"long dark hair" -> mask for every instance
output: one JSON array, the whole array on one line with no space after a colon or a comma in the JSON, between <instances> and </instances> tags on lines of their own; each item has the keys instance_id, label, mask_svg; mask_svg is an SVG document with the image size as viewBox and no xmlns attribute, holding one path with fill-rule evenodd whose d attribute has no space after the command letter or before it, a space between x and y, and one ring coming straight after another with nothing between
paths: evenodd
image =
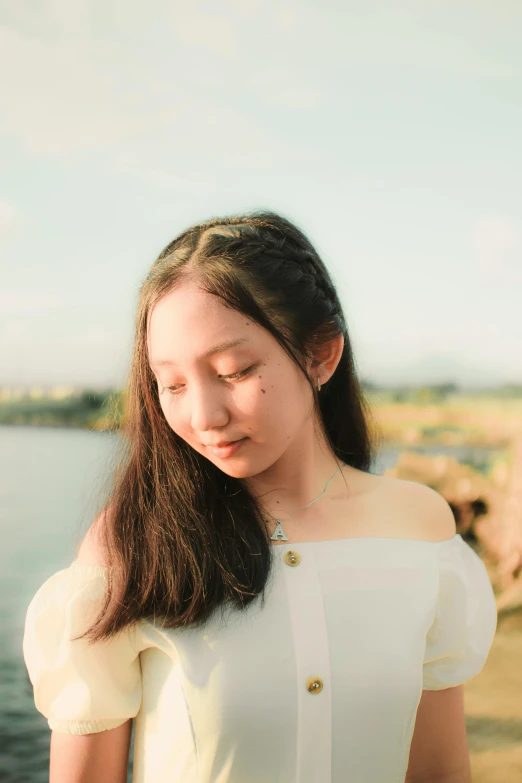
<instances>
[{"instance_id":1,"label":"long dark hair","mask_svg":"<svg viewBox=\"0 0 522 783\"><path fill-rule=\"evenodd\" d=\"M109 579L105 605L95 624L83 635L94 641L111 637L129 624L144 619L162 622L163 627L201 626L217 608L230 602L240 610L262 594L270 573L273 555L263 510L239 478L230 477L186 443L169 426L160 407L155 379L149 364L147 337L148 315L156 302L186 277L269 331L301 370L314 391L315 411L328 443L339 460L368 473L377 450L377 430L371 418L370 407L359 382L342 307L330 275L308 238L291 221L271 211L257 211L244 214L206 220L185 230L163 249L141 286L137 308L134 350L127 384L115 467L110 476L111 488L103 512L102 540L107 556ZM333 375L319 393L304 364L314 350L342 333L345 348Z\"/></svg>"}]
</instances>

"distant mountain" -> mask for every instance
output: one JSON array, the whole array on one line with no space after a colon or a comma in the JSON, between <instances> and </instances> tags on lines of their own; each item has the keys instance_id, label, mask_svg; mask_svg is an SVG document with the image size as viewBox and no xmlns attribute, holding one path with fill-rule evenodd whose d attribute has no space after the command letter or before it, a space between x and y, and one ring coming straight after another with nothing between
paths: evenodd
<instances>
[{"instance_id":1,"label":"distant mountain","mask_svg":"<svg viewBox=\"0 0 522 783\"><path fill-rule=\"evenodd\" d=\"M509 375L501 368L488 365L481 365L469 360L458 358L451 354L432 353L403 364L381 366L367 373L367 379L372 382L384 385L399 386L404 385L413 386L430 385L444 383L455 383L462 388L481 388L496 387L505 383L520 383L522 379L522 368L518 367L518 377L513 373Z\"/></svg>"}]
</instances>

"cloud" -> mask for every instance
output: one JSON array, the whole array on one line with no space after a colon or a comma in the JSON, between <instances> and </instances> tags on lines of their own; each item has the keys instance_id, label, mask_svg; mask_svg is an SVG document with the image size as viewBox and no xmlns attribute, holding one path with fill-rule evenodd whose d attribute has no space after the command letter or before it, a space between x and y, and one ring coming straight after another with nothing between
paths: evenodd
<instances>
[{"instance_id":1,"label":"cloud","mask_svg":"<svg viewBox=\"0 0 522 783\"><path fill-rule=\"evenodd\" d=\"M64 304L62 296L54 291L35 291L15 289L7 289L3 288L0 292L0 312L4 315L33 315L53 311Z\"/></svg>"},{"instance_id":2,"label":"cloud","mask_svg":"<svg viewBox=\"0 0 522 783\"><path fill-rule=\"evenodd\" d=\"M11 231L15 221L15 212L13 206L5 200L0 200L0 236L5 236Z\"/></svg>"},{"instance_id":3,"label":"cloud","mask_svg":"<svg viewBox=\"0 0 522 783\"><path fill-rule=\"evenodd\" d=\"M277 27L282 30L290 30L295 27L296 19L296 14L295 7L289 6L288 5L277 9L275 16L275 22Z\"/></svg>"},{"instance_id":4,"label":"cloud","mask_svg":"<svg viewBox=\"0 0 522 783\"><path fill-rule=\"evenodd\" d=\"M214 192L217 187L226 188L239 171L260 172L264 174L268 171L291 165L302 166L308 163L313 152L302 143L298 144L292 139L286 140L277 134L277 128L257 122L238 110L235 106L209 99L193 98L190 103L178 105L176 121L164 132L156 134L155 138L137 142L120 143L113 153L113 162L133 173L142 175L144 179L192 194L199 192Z\"/></svg>"},{"instance_id":5,"label":"cloud","mask_svg":"<svg viewBox=\"0 0 522 783\"><path fill-rule=\"evenodd\" d=\"M227 60L237 60L239 51L237 30L233 23L225 18L222 14L213 14L197 12L187 13L180 13L176 11L173 15L171 21L174 38L178 43L189 48L201 49Z\"/></svg>"},{"instance_id":6,"label":"cloud","mask_svg":"<svg viewBox=\"0 0 522 783\"><path fill-rule=\"evenodd\" d=\"M225 8L225 7L237 15L246 18L251 18L262 3L262 0L223 0L220 7Z\"/></svg>"},{"instance_id":7,"label":"cloud","mask_svg":"<svg viewBox=\"0 0 522 783\"><path fill-rule=\"evenodd\" d=\"M287 89L279 90L272 95L272 103L292 109L302 110L317 108L321 102L321 95L318 89L307 85L291 87Z\"/></svg>"},{"instance_id":8,"label":"cloud","mask_svg":"<svg viewBox=\"0 0 522 783\"><path fill-rule=\"evenodd\" d=\"M481 220L474 225L472 232L472 243L476 256L479 271L484 281L489 282L502 280L508 282L522 281L522 243L520 231L513 222L503 217L489 217Z\"/></svg>"},{"instance_id":9,"label":"cloud","mask_svg":"<svg viewBox=\"0 0 522 783\"><path fill-rule=\"evenodd\" d=\"M62 31L70 34L77 33L81 34L85 32L89 21L89 10L90 0L57 0L45 0L44 6L46 15L54 25L59 27Z\"/></svg>"},{"instance_id":10,"label":"cloud","mask_svg":"<svg viewBox=\"0 0 522 783\"><path fill-rule=\"evenodd\" d=\"M296 13L290 6L280 10L276 17L276 25L288 34L287 48L291 53L290 40L295 39L294 51L301 61L304 52L310 57L323 59L321 70L353 65L384 66L403 66L418 70L431 70L445 73L508 76L520 73L520 48L518 38L509 30L518 29L522 23L522 6L517 7L509 0L499 0L495 5L485 3L469 5L462 3L455 4L455 8L437 0L404 0L400 3L359 4L357 8L345 4L331 4L326 9L316 2L296 5Z\"/></svg>"},{"instance_id":11,"label":"cloud","mask_svg":"<svg viewBox=\"0 0 522 783\"><path fill-rule=\"evenodd\" d=\"M84 150L100 148L155 132L172 121L172 107L154 106L147 89L153 80L146 68L140 70L139 63L122 64L129 55L116 44L100 42L95 45L69 38L52 41L26 36L12 29L0 26L0 91L3 109L0 118L0 132L14 135L35 155L62 157Z\"/></svg>"},{"instance_id":12,"label":"cloud","mask_svg":"<svg viewBox=\"0 0 522 783\"><path fill-rule=\"evenodd\" d=\"M310 153L294 140L290 143L281 139L269 116L264 123L238 108L238 95L228 89L229 75L236 72L237 36L232 25L211 15L193 14L178 17L178 35L189 47L186 54L180 46L165 47L166 32L156 46L133 47L134 31L119 43L113 38L93 41L86 36L37 37L0 25L0 91L3 107L0 116L0 133L13 135L33 156L63 158L94 150L109 150L113 164L142 169L144 178L170 177L194 179L189 172L190 161L197 160L199 167L227 165L246 165L259 169L289 162L306 162ZM248 60L245 72L234 77L239 88L246 83L267 106L276 104L299 108L312 108L318 100L316 85L303 85L299 73L286 73L276 86L272 80L256 82L258 67Z\"/></svg>"},{"instance_id":13,"label":"cloud","mask_svg":"<svg viewBox=\"0 0 522 783\"><path fill-rule=\"evenodd\" d=\"M177 175L166 168L161 168L148 165L145 159L140 160L139 154L134 158L131 153L127 152L118 157L122 167L129 173L149 182L167 189L177 194L195 196L214 193L218 187L218 182L208 179ZM163 201L159 209L169 208ZM174 202L172 206L178 203Z\"/></svg>"}]
</instances>

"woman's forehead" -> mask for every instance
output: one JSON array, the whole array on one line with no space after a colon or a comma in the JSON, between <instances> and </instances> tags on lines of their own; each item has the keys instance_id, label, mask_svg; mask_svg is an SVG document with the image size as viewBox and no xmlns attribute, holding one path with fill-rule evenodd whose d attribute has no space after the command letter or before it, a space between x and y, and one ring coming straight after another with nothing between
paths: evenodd
<instances>
[{"instance_id":1,"label":"woman's forehead","mask_svg":"<svg viewBox=\"0 0 522 783\"><path fill-rule=\"evenodd\" d=\"M234 337L223 340L205 349L195 357L196 361L202 361L220 353L223 353L236 347L244 347L248 348L253 343L248 337ZM150 362L151 366L154 368L165 366L175 366L176 362L171 359L152 356Z\"/></svg>"},{"instance_id":2,"label":"woman's forehead","mask_svg":"<svg viewBox=\"0 0 522 783\"><path fill-rule=\"evenodd\" d=\"M220 352L257 346L269 340L270 336L268 332L244 314L225 306L217 296L207 294L207 299L182 297L182 291L176 291L176 297L173 291L157 302L150 316L147 331L147 341L151 367L157 367L176 364L175 354L189 356L198 360L205 360Z\"/></svg>"}]
</instances>

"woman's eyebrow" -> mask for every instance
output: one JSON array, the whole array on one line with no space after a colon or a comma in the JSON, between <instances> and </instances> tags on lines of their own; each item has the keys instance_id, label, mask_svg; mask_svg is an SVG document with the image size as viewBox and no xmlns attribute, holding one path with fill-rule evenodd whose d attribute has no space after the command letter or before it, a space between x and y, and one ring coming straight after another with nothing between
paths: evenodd
<instances>
[{"instance_id":1,"label":"woman's eyebrow","mask_svg":"<svg viewBox=\"0 0 522 783\"><path fill-rule=\"evenodd\" d=\"M246 337L240 337L242 338L231 339L223 341L215 345L196 358L199 360L209 357L213 355L227 350L238 345L250 342L250 340ZM158 359L150 362L151 367L171 366L175 366L176 363L168 359Z\"/></svg>"}]
</instances>

